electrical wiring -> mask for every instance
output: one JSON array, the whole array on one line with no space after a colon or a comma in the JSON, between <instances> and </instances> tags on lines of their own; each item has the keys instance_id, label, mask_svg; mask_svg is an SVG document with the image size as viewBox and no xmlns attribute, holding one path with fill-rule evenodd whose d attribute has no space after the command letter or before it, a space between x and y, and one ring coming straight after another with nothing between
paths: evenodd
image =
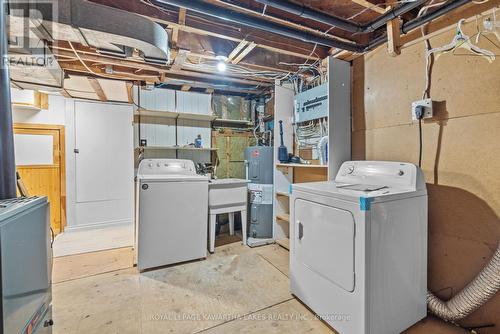
<instances>
[{"instance_id":1,"label":"electrical wiring","mask_svg":"<svg viewBox=\"0 0 500 334\"><path fill-rule=\"evenodd\" d=\"M422 99L430 98L430 74L432 62L428 53L431 48L429 40L425 38L425 59L426 57L425 66L425 87L422 95ZM423 152L423 140L422 119L420 118L418 119L419 137L419 153L418 166L420 167L422 166ZM422 7L418 12L417 17L425 14L428 10L430 8L442 5L448 1L443 1L435 4L435 0L431 0L429 4ZM421 32L424 37L425 35L425 29L426 25L421 26Z\"/></svg>"},{"instance_id":2,"label":"electrical wiring","mask_svg":"<svg viewBox=\"0 0 500 334\"><path fill-rule=\"evenodd\" d=\"M105 78L117 79L121 80L125 79L124 77L120 76L115 76L111 74L105 74L98 73L92 70L83 60L80 56L76 49L74 47L71 41L68 41L70 47L78 60L84 67L88 72L98 77ZM146 75L148 76L134 74L125 72L121 72L121 73L139 78L149 78L154 77L156 76L152 76Z\"/></svg>"},{"instance_id":3,"label":"electrical wiring","mask_svg":"<svg viewBox=\"0 0 500 334\"><path fill-rule=\"evenodd\" d=\"M246 77L263 78L271 80L282 80L290 75L290 72L282 72L267 70L253 70L246 67L240 65L227 63L226 66L226 72L230 74L238 75ZM209 71L210 72L217 72L217 67L218 61L214 60L206 60L202 61L201 58L196 63L191 60L186 61L184 65L187 68Z\"/></svg>"},{"instance_id":4,"label":"electrical wiring","mask_svg":"<svg viewBox=\"0 0 500 334\"><path fill-rule=\"evenodd\" d=\"M307 122L301 123L296 123L293 125L294 135L295 141L298 148L316 148L321 138L328 134L328 121L325 119L318 119Z\"/></svg>"}]
</instances>

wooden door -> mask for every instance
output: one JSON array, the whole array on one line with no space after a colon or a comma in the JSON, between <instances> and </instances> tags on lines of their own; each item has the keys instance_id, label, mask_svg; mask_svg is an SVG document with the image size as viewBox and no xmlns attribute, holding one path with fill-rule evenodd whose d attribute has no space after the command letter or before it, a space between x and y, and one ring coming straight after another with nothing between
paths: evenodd
<instances>
[{"instance_id":1,"label":"wooden door","mask_svg":"<svg viewBox=\"0 0 500 334\"><path fill-rule=\"evenodd\" d=\"M65 193L65 168L64 145L64 127L55 125L25 124L14 124L14 138L16 161L16 167L31 197L32 196L47 196L50 203L50 218L51 226L55 234L62 232L64 228L66 220L65 203L66 198Z\"/></svg>"}]
</instances>

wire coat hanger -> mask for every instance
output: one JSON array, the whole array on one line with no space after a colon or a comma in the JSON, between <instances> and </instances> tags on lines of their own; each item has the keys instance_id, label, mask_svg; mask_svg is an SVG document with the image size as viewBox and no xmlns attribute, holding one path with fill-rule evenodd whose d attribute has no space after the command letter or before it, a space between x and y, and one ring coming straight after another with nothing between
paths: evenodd
<instances>
[{"instance_id":1,"label":"wire coat hanger","mask_svg":"<svg viewBox=\"0 0 500 334\"><path fill-rule=\"evenodd\" d=\"M436 56L436 61L440 55L447 53L452 52L459 48L463 48L467 50L475 55L483 57L491 64L495 59L495 54L489 50L483 49L479 47L471 42L470 37L465 34L462 29L462 25L465 19L461 19L457 25L456 33L453 39L449 44L439 47L434 48L426 52L427 58L433 54L437 55Z\"/></svg>"}]
</instances>

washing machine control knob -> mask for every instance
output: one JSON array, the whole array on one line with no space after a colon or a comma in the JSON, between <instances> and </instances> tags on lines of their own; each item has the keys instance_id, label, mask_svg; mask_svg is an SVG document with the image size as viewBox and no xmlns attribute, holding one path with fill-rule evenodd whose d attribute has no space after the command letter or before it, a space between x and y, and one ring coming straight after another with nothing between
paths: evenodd
<instances>
[{"instance_id":1,"label":"washing machine control knob","mask_svg":"<svg viewBox=\"0 0 500 334\"><path fill-rule=\"evenodd\" d=\"M154 166L152 165L154 164L150 163L147 165L151 168Z\"/></svg>"},{"instance_id":2,"label":"washing machine control knob","mask_svg":"<svg viewBox=\"0 0 500 334\"><path fill-rule=\"evenodd\" d=\"M160 167L161 166L160 163L157 163L157 167Z\"/></svg>"},{"instance_id":3,"label":"washing machine control knob","mask_svg":"<svg viewBox=\"0 0 500 334\"><path fill-rule=\"evenodd\" d=\"M350 166L347 166L346 170L347 174L352 174L354 172L355 168L353 165L348 165Z\"/></svg>"}]
</instances>

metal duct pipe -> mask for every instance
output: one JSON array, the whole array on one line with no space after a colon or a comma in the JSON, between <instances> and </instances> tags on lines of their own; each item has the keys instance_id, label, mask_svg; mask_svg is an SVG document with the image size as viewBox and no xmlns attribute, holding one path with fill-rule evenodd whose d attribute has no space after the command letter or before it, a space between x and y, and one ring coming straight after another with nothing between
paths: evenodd
<instances>
[{"instance_id":1,"label":"metal duct pipe","mask_svg":"<svg viewBox=\"0 0 500 334\"><path fill-rule=\"evenodd\" d=\"M192 0L188 1L182 0L152 0L151 2L158 6L165 5L172 5L178 7L182 7L187 9L204 15L208 15L217 18L222 19L253 28L256 28L288 37L301 40L305 42L318 44L324 46L338 48L354 52L362 52L363 46L353 43L349 43L338 40L317 35L288 27L256 17L251 17L235 11L229 10L210 4L204 2L200 0Z\"/></svg>"},{"instance_id":2,"label":"metal duct pipe","mask_svg":"<svg viewBox=\"0 0 500 334\"><path fill-rule=\"evenodd\" d=\"M416 18L406 23L401 26L401 33L405 34L412 30L421 26L437 18L442 16L455 9L472 1L470 0L459 0L450 2L442 6L430 13ZM387 35L385 34L380 36L369 42L364 49L364 53L372 50L386 42L387 42Z\"/></svg>"},{"instance_id":3,"label":"metal duct pipe","mask_svg":"<svg viewBox=\"0 0 500 334\"><path fill-rule=\"evenodd\" d=\"M362 32L362 26L356 23L351 22L345 19L329 15L317 10L312 9L303 5L299 5L288 1L282 0L255 0L258 2L284 11L305 18L320 22L328 25L337 27L343 30L354 32Z\"/></svg>"},{"instance_id":4,"label":"metal duct pipe","mask_svg":"<svg viewBox=\"0 0 500 334\"><path fill-rule=\"evenodd\" d=\"M0 199L12 198L16 197L16 182L13 134L10 89L10 85L9 72L7 58L8 48L7 44L6 15L6 0L0 0L0 54L1 58L0 69Z\"/></svg>"},{"instance_id":5,"label":"metal duct pipe","mask_svg":"<svg viewBox=\"0 0 500 334\"><path fill-rule=\"evenodd\" d=\"M305 18L309 19L352 32L360 32L364 33L371 32L385 25L389 21L398 17L410 11L428 1L429 0L417 0L406 3L391 10L385 13L376 19L364 25L360 25L345 19L326 14L320 11L301 5L296 4L285 0L255 0L258 2L296 15Z\"/></svg>"}]
</instances>

